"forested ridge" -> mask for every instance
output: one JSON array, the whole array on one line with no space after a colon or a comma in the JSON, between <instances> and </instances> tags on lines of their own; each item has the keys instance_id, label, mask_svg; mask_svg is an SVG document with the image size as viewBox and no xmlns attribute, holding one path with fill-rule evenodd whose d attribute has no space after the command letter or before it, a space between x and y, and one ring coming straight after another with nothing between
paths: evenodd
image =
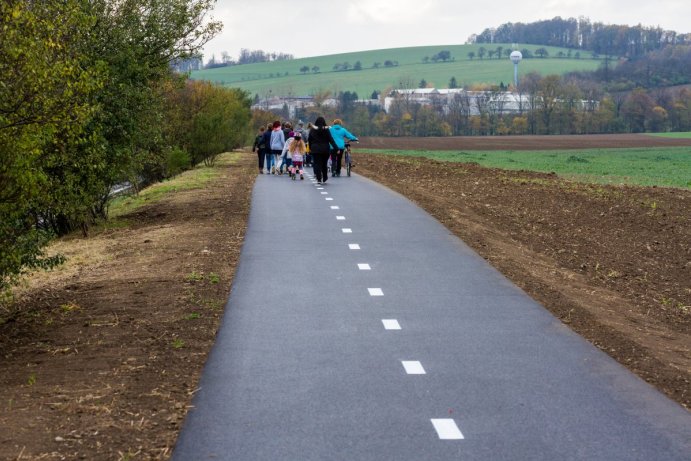
<instances>
[{"instance_id":1,"label":"forested ridge","mask_svg":"<svg viewBox=\"0 0 691 461\"><path fill-rule=\"evenodd\" d=\"M470 43L523 43L570 48L589 51L604 55L634 57L641 56L648 52L661 49L668 45L691 44L691 33L681 33L656 27L638 25L634 26L609 24L594 22L585 17L564 19L559 16L552 19L528 23L505 23L496 28L486 28L479 34L470 36Z\"/></svg>"}]
</instances>

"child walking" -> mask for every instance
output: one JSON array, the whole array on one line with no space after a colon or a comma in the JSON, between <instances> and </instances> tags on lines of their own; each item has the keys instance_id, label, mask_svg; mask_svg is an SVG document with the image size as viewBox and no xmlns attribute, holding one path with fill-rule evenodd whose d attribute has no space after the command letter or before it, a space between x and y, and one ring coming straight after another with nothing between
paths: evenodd
<instances>
[{"instance_id":1,"label":"child walking","mask_svg":"<svg viewBox=\"0 0 691 461\"><path fill-rule=\"evenodd\" d=\"M300 175L300 180L304 180L303 171L303 164L306 150L306 146L301 134L300 132L295 132L290 143L286 143L286 156L292 159L292 161L289 167L289 173L292 180L296 180L297 173Z\"/></svg>"}]
</instances>

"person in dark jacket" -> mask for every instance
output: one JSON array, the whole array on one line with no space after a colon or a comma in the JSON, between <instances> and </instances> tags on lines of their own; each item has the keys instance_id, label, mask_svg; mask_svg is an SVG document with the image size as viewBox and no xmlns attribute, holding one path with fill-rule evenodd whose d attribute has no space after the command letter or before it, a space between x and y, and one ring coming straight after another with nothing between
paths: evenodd
<instances>
[{"instance_id":1,"label":"person in dark jacket","mask_svg":"<svg viewBox=\"0 0 691 461\"><path fill-rule=\"evenodd\" d=\"M259 130L254 142L252 151L257 152L258 158L258 165L259 173L263 175L263 170L265 153L266 147L264 138L264 134L266 129L262 126Z\"/></svg>"},{"instance_id":2,"label":"person in dark jacket","mask_svg":"<svg viewBox=\"0 0 691 461\"><path fill-rule=\"evenodd\" d=\"M314 126L309 130L308 141L310 153L313 157L314 171L315 176L319 184L325 184L328 178L327 168L328 160L330 155L331 149L338 149L337 145L333 138L324 118L320 115L315 121Z\"/></svg>"},{"instance_id":3,"label":"person in dark jacket","mask_svg":"<svg viewBox=\"0 0 691 461\"><path fill-rule=\"evenodd\" d=\"M267 174L272 173L271 168L275 165L274 158L271 152L270 146L272 129L273 129L273 124L269 123L263 135L264 153L264 164L267 171Z\"/></svg>"}]
</instances>

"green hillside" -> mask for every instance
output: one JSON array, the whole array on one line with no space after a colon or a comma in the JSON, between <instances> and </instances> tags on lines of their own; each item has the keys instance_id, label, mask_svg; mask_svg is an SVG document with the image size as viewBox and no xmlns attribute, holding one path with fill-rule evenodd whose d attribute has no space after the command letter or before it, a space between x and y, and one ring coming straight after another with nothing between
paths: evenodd
<instances>
[{"instance_id":1,"label":"green hillside","mask_svg":"<svg viewBox=\"0 0 691 461\"><path fill-rule=\"evenodd\" d=\"M393 87L398 87L401 80L415 87L423 79L432 87L447 88L451 77L455 77L460 87L478 83L507 84L513 81L513 66L507 57L489 59L487 55L482 60L477 57L471 60L468 55L471 51L477 55L481 45L487 50L499 48L510 49L510 44L478 45L447 45L376 50L236 66L205 70L193 72L191 78L207 80L229 86L238 87L263 97L269 94L287 96L303 96L326 90L334 92L345 91L356 91L361 98L368 98L374 90L380 91ZM518 49L527 49L533 52L539 48L545 48L549 54L548 58L524 59L519 68L520 74L536 71L544 75L559 74L576 70L595 70L601 62L582 52L580 59L570 58L557 58L559 52L567 54L569 50L553 47L543 47L535 45L518 45ZM430 58L443 50L450 51L453 61L424 64L422 59L426 56ZM333 71L333 65L347 63L352 67L359 60L363 70ZM315 65L320 69L318 73L309 72L304 74L299 71L304 65L312 69ZM384 67L386 60L398 62L397 67ZM372 67L379 62L380 68Z\"/></svg>"}]
</instances>

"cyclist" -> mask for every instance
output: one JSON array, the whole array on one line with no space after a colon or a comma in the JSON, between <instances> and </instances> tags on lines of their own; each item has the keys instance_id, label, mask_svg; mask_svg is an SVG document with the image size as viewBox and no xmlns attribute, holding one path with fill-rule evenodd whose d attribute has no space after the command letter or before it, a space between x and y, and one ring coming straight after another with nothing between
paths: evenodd
<instances>
[{"instance_id":1,"label":"cyclist","mask_svg":"<svg viewBox=\"0 0 691 461\"><path fill-rule=\"evenodd\" d=\"M342 119L335 119L332 126L330 127L330 131L334 140L338 147L332 152L332 177L336 176L337 178L340 174L342 159L345 147L345 140L356 141L359 139L342 126Z\"/></svg>"}]
</instances>

